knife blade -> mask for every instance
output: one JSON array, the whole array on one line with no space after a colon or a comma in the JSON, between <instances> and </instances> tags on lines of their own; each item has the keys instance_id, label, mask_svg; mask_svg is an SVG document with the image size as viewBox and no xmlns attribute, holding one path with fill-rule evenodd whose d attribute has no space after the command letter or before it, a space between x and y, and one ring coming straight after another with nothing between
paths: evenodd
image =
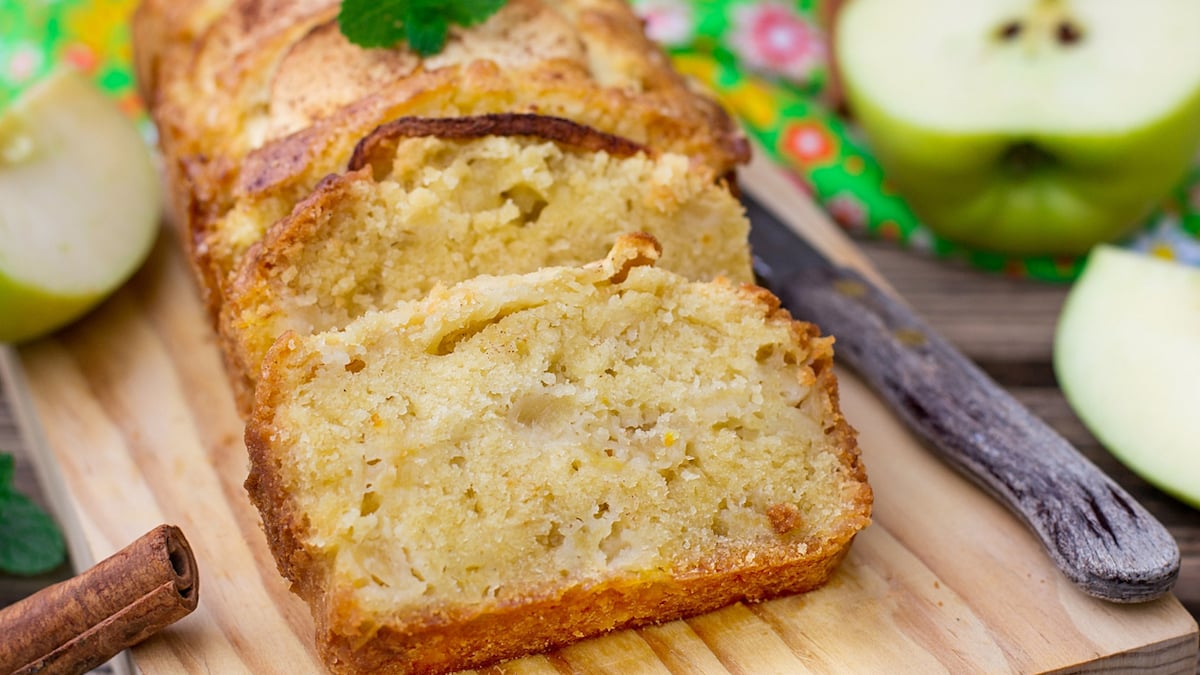
<instances>
[{"instance_id":1,"label":"knife blade","mask_svg":"<svg viewBox=\"0 0 1200 675\"><path fill-rule=\"evenodd\" d=\"M1123 603L1148 601L1168 592L1179 575L1180 555L1177 543L1163 525L1052 428L1029 411L920 319L912 310L854 269L833 263L744 189L742 199L751 223L750 241L759 282L772 291L795 318L811 322L835 339L835 361L854 369L936 455L987 491L1026 523L1059 569L1083 591L1098 598Z\"/></svg>"}]
</instances>

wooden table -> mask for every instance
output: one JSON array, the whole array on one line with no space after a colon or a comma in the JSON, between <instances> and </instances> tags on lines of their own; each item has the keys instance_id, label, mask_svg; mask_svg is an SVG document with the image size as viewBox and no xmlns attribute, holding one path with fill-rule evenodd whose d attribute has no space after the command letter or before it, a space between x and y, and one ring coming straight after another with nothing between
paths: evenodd
<instances>
[{"instance_id":1,"label":"wooden table","mask_svg":"<svg viewBox=\"0 0 1200 675\"><path fill-rule=\"evenodd\" d=\"M1046 420L1161 519L1176 537L1183 554L1183 567L1175 593L1194 616L1200 617L1200 512L1164 495L1125 469L1107 454L1073 414L1056 385L1050 358L1055 325L1067 288L989 276L953 264L930 260L922 255L898 249L886 243L862 242L865 253L903 297L940 332L1037 414ZM41 500L36 481L0 389L0 450L17 453L17 488ZM0 607L70 573L67 565L33 580L0 576Z\"/></svg>"}]
</instances>

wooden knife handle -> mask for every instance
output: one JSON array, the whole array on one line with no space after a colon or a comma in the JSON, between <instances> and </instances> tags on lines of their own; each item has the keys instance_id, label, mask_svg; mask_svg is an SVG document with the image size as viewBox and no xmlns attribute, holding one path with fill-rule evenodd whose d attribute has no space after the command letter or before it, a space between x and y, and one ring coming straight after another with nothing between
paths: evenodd
<instances>
[{"instance_id":1,"label":"wooden knife handle","mask_svg":"<svg viewBox=\"0 0 1200 675\"><path fill-rule=\"evenodd\" d=\"M1090 595L1124 603L1147 601L1170 591L1181 568L1178 545L1163 525L1044 422L1037 418L972 363L926 326L910 309L850 269L820 266L805 268L785 280L773 279L772 288L795 317L816 323L824 333L834 335L838 362L850 366L890 403L896 412L938 455L988 491L1027 523L1061 571Z\"/></svg>"}]
</instances>

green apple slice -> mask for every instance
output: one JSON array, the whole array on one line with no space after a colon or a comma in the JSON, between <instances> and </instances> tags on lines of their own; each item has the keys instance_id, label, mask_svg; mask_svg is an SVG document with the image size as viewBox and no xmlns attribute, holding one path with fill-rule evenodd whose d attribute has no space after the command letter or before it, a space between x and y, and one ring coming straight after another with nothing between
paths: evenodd
<instances>
[{"instance_id":1,"label":"green apple slice","mask_svg":"<svg viewBox=\"0 0 1200 675\"><path fill-rule=\"evenodd\" d=\"M1131 230L1183 176L1200 142L1200 42L1194 35L1200 24L1200 1L1184 0L850 0L837 18L835 42L838 62L848 101L886 172L922 220L945 237L976 248L1019 254L1083 254L1096 242L1109 241Z\"/></svg>"},{"instance_id":2,"label":"green apple slice","mask_svg":"<svg viewBox=\"0 0 1200 675\"><path fill-rule=\"evenodd\" d=\"M160 183L148 149L133 124L105 95L74 71L64 69L51 74L0 115L0 341L19 342L47 333L77 318L123 283L145 258L159 230L162 200Z\"/></svg>"},{"instance_id":3,"label":"green apple slice","mask_svg":"<svg viewBox=\"0 0 1200 675\"><path fill-rule=\"evenodd\" d=\"M1128 467L1154 485L1200 508L1200 269L1108 246L1100 246L1092 253L1084 272L1068 295L1055 338L1054 365L1062 389L1077 414L1102 443Z\"/></svg>"}]
</instances>

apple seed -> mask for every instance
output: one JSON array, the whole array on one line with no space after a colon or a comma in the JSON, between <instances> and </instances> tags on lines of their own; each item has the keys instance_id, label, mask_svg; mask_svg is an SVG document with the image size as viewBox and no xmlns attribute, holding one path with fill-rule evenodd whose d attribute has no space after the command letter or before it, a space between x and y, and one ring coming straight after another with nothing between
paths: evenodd
<instances>
[{"instance_id":1,"label":"apple seed","mask_svg":"<svg viewBox=\"0 0 1200 675\"><path fill-rule=\"evenodd\" d=\"M1058 23L1056 35L1059 43L1066 46L1072 45L1077 43L1082 39L1083 35L1079 28L1069 21L1064 20Z\"/></svg>"},{"instance_id":2,"label":"apple seed","mask_svg":"<svg viewBox=\"0 0 1200 675\"><path fill-rule=\"evenodd\" d=\"M1015 39L1021 34L1023 27L1021 21L1013 20L1001 26L997 32L997 37L1005 41L1011 41Z\"/></svg>"}]
</instances>

